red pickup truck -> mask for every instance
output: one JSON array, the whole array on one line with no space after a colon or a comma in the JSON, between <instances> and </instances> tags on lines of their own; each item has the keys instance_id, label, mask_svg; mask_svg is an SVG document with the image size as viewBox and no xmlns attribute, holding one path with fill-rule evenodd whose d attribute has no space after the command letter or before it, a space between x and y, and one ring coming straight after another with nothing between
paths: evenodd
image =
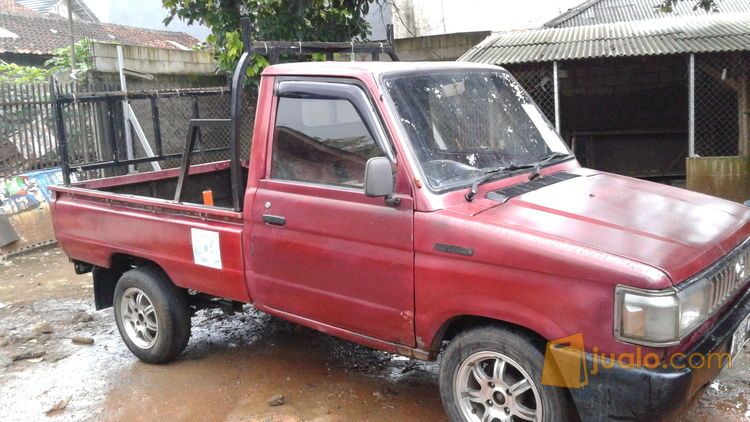
<instances>
[{"instance_id":1,"label":"red pickup truck","mask_svg":"<svg viewBox=\"0 0 750 422\"><path fill-rule=\"evenodd\" d=\"M715 353L734 353L746 342L750 309L750 207L677 188L582 168L539 109L509 73L498 67L457 63L322 62L273 65L262 72L250 157L234 169L229 161L99 179L54 187L53 215L56 237L80 273L93 270L96 308L114 307L117 326L127 347L142 361L160 364L177 356L188 343L192 311L201 307L249 304L262 311L367 346L423 360L440 359L439 387L447 415L453 421L654 420L679 410L719 373L720 365L695 365L689 360ZM567 380L565 362L544 359L556 349L568 349L578 361L579 385L551 385L542 379L556 371ZM618 355L650 356L657 364L625 365ZM234 171L241 179L239 205L232 201ZM205 205L200 194L210 188L215 204ZM583 337L583 344L555 340ZM170 195L179 184L178 202Z\"/></svg>"}]
</instances>

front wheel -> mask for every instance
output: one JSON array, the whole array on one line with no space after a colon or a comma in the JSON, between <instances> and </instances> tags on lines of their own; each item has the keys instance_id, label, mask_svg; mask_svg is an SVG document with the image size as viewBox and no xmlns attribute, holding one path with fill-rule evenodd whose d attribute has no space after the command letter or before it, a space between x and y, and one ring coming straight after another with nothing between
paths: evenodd
<instances>
[{"instance_id":1,"label":"front wheel","mask_svg":"<svg viewBox=\"0 0 750 422\"><path fill-rule=\"evenodd\" d=\"M568 396L564 389L541 385L541 374L543 363L543 354L525 335L498 327L482 327L459 334L450 342L442 358L439 379L442 402L452 422L466 422L564 421L573 419Z\"/></svg>"},{"instance_id":2,"label":"front wheel","mask_svg":"<svg viewBox=\"0 0 750 422\"><path fill-rule=\"evenodd\" d=\"M149 363L162 363L172 359L182 352L189 340L191 325L189 310L184 292L176 287L160 272L151 268L137 268L125 272L118 281L114 294L114 310L117 327L125 343L132 353L142 361Z\"/></svg>"}]
</instances>

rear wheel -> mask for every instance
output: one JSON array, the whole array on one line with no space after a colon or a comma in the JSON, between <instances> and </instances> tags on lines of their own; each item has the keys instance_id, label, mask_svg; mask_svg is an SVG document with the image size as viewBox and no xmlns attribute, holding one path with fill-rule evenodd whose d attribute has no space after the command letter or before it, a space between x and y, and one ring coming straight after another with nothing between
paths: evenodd
<instances>
[{"instance_id":1,"label":"rear wheel","mask_svg":"<svg viewBox=\"0 0 750 422\"><path fill-rule=\"evenodd\" d=\"M184 350L190 336L191 323L189 310L184 292L176 287L159 271L149 268L137 268L125 272L118 281L114 294L114 310L117 327L126 345L137 358L148 363L161 363L171 360Z\"/></svg>"},{"instance_id":2,"label":"rear wheel","mask_svg":"<svg viewBox=\"0 0 750 422\"><path fill-rule=\"evenodd\" d=\"M451 342L446 349L441 362L439 381L442 401L451 421L479 422L562 421L573 419L568 396L564 389L541 385L541 373L543 362L543 354L524 334L497 327L482 327L459 334Z\"/></svg>"}]
</instances>

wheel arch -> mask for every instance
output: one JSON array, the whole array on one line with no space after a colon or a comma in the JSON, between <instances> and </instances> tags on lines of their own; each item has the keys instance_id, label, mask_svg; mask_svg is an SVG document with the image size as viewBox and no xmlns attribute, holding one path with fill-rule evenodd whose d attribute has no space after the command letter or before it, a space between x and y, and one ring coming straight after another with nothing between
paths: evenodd
<instances>
[{"instance_id":1,"label":"wheel arch","mask_svg":"<svg viewBox=\"0 0 750 422\"><path fill-rule=\"evenodd\" d=\"M443 343L451 340L457 335L462 332L476 328L487 326L497 326L509 329L524 335L530 339L540 350L544 350L546 343L549 340L535 330L506 320L490 317L478 315L464 314L451 317L442 324L434 336L430 346L430 354L436 356L440 353Z\"/></svg>"},{"instance_id":2,"label":"wheel arch","mask_svg":"<svg viewBox=\"0 0 750 422\"><path fill-rule=\"evenodd\" d=\"M133 255L121 253L114 253L109 260L109 267L94 266L92 273L93 277L95 307L96 311L114 306L113 305L115 286L122 275L127 271L134 268L146 267L159 272L164 278L174 285L173 281L162 267L154 261Z\"/></svg>"}]
</instances>

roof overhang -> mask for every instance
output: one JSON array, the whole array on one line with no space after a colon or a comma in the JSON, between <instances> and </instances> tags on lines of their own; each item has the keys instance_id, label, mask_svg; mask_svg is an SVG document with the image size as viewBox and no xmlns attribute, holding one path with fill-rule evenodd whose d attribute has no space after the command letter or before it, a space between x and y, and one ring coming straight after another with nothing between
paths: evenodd
<instances>
[{"instance_id":1,"label":"roof overhang","mask_svg":"<svg viewBox=\"0 0 750 422\"><path fill-rule=\"evenodd\" d=\"M750 51L750 13L671 18L564 28L549 28L495 33L464 54L459 60L500 65L509 64L597 58L626 57L737 51Z\"/></svg>"}]
</instances>

